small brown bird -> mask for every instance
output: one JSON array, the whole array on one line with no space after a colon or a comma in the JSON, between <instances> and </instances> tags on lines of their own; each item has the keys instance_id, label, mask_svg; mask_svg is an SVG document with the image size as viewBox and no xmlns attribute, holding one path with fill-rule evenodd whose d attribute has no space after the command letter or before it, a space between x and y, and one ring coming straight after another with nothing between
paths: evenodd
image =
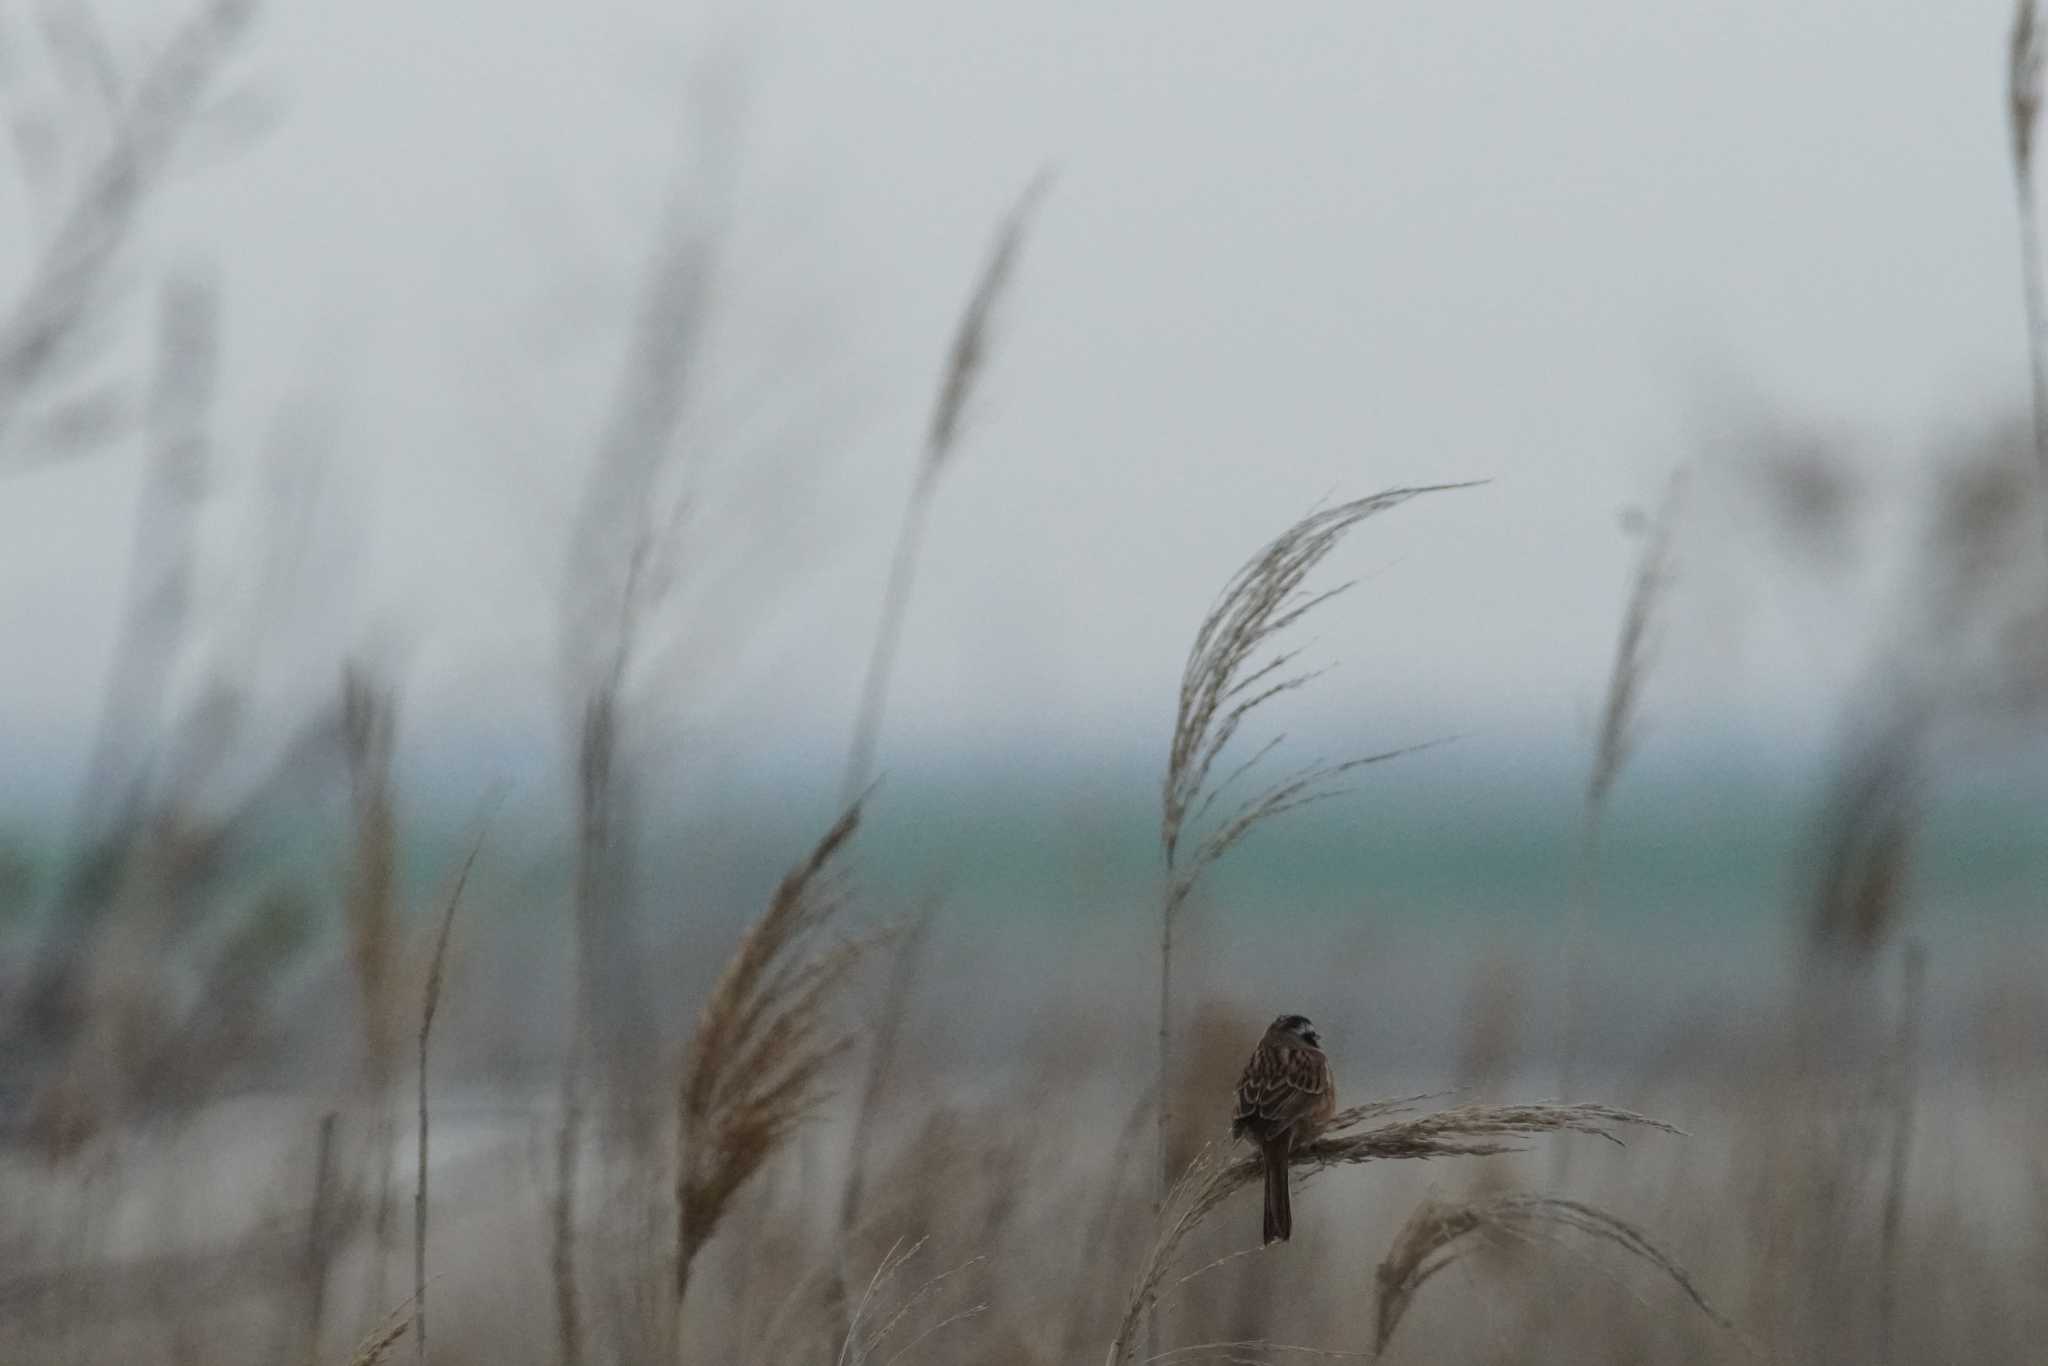
<instances>
[{"instance_id":1,"label":"small brown bird","mask_svg":"<svg viewBox=\"0 0 2048 1366\"><path fill-rule=\"evenodd\" d=\"M1238 1083L1232 1129L1233 1137L1253 1139L1262 1149L1266 1167L1263 1237L1265 1242L1290 1239L1292 1225L1289 1180L1291 1150L1312 1140L1335 1113L1336 1093L1327 1055L1321 1050L1319 1036L1306 1016L1292 1014L1279 1016L1266 1031Z\"/></svg>"}]
</instances>

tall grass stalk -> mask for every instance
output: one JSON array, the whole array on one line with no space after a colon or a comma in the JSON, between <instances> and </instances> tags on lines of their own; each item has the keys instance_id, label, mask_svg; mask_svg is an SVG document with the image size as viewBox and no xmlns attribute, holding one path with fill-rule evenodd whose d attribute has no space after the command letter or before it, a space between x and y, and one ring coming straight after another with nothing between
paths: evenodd
<instances>
[{"instance_id":1,"label":"tall grass stalk","mask_svg":"<svg viewBox=\"0 0 2048 1366\"><path fill-rule=\"evenodd\" d=\"M71 860L55 888L27 1004L29 1027L51 1044L65 1044L78 1029L91 945L117 903L115 888L148 840L157 754L168 720L167 692L191 637L191 609L198 570L198 538L212 458L209 426L217 388L220 346L219 291L211 277L190 272L175 275L162 289L154 389L148 412L148 453L133 524L121 609L91 751L73 819Z\"/></svg>"},{"instance_id":2,"label":"tall grass stalk","mask_svg":"<svg viewBox=\"0 0 2048 1366\"><path fill-rule=\"evenodd\" d=\"M842 1262L860 1218L864 1197L867 1156L874 1145L875 1129L893 1083L897 1053L923 953L937 910L936 904L929 905L910 922L895 942L855 1119L849 1154L849 1167L839 1213L839 1242Z\"/></svg>"},{"instance_id":3,"label":"tall grass stalk","mask_svg":"<svg viewBox=\"0 0 2048 1366\"><path fill-rule=\"evenodd\" d=\"M579 1169L579 1149L582 1120L582 1101L575 1068L565 1068L560 1121L554 1148L554 1182L549 1214L550 1242L549 1267L557 1334L557 1361L560 1366L581 1366L583 1336L581 1306L577 1282L575 1185ZM581 1051L580 1041L571 1048Z\"/></svg>"},{"instance_id":4,"label":"tall grass stalk","mask_svg":"<svg viewBox=\"0 0 2048 1366\"><path fill-rule=\"evenodd\" d=\"M258 10L254 0L211 0L195 9L132 82L103 78L112 125L104 150L83 176L16 296L0 310L0 442L2 446L28 398L68 367L88 333L145 203L170 176L186 136L205 109L208 93ZM102 51L98 60L110 68L112 59Z\"/></svg>"},{"instance_id":5,"label":"tall grass stalk","mask_svg":"<svg viewBox=\"0 0 2048 1366\"><path fill-rule=\"evenodd\" d=\"M2043 94L2043 42L2034 0L2017 0L2008 46L2007 109L2021 258L2024 314L2026 322L2035 455L2041 483L2044 533L2048 533L2048 301L2045 297L2035 174L2036 137Z\"/></svg>"},{"instance_id":6,"label":"tall grass stalk","mask_svg":"<svg viewBox=\"0 0 2048 1366\"><path fill-rule=\"evenodd\" d=\"M1880 1338L1884 1361L1895 1360L1895 1336L1898 1317L1900 1241L1913 1142L1913 1124L1917 1098L1919 1042L1924 1008L1926 953L1923 942L1913 937L1904 946L1900 1005L1891 1069L1892 1128L1885 1193L1880 1226L1881 1277L1879 1303Z\"/></svg>"},{"instance_id":7,"label":"tall grass stalk","mask_svg":"<svg viewBox=\"0 0 2048 1366\"><path fill-rule=\"evenodd\" d=\"M851 805L872 781L889 688L931 508L940 479L953 462L969 404L989 357L994 317L1015 272L1033 215L1051 181L1043 170L1033 178L999 224L990 253L957 324L926 431L922 454L892 557L880 618L863 684L841 792L841 805Z\"/></svg>"},{"instance_id":8,"label":"tall grass stalk","mask_svg":"<svg viewBox=\"0 0 2048 1366\"><path fill-rule=\"evenodd\" d=\"M650 247L630 340L569 537L561 620L561 673L576 751L576 859L572 914L574 960L569 1046L563 1069L550 1238L560 1356L563 1366L580 1366L582 1349L576 1261L577 1190L585 1109L592 1096L621 1102L635 1151L648 1156L653 1129L647 1108L632 1102L645 1078L635 1075L650 1028L631 933L627 862L633 819L620 738L626 723L626 686L644 626L659 597L647 568L673 533L649 514L661 476L674 462L708 327L724 223L701 206L723 207L729 196L731 168L714 154L704 186L675 185ZM711 82L700 114L715 133L731 133L722 83ZM711 137L706 144L716 154L732 139Z\"/></svg>"},{"instance_id":9,"label":"tall grass stalk","mask_svg":"<svg viewBox=\"0 0 2048 1366\"><path fill-rule=\"evenodd\" d=\"M361 1028L362 1063L359 1085L369 1114L375 1184L373 1223L373 1268L368 1289L376 1304L385 1302L385 1274L392 1233L395 1174L395 1077L399 1054L395 907L397 844L393 766L397 712L394 692L365 669L353 666L344 671L342 694L343 739L350 786L353 846L344 910Z\"/></svg>"},{"instance_id":10,"label":"tall grass stalk","mask_svg":"<svg viewBox=\"0 0 2048 1366\"><path fill-rule=\"evenodd\" d=\"M338 1113L330 1110L323 1115L318 1128L313 1180L305 1239L301 1248L298 1271L304 1333L301 1359L308 1364L316 1362L324 1316L327 1284L338 1247L336 1224L337 1187L335 1154Z\"/></svg>"},{"instance_id":11,"label":"tall grass stalk","mask_svg":"<svg viewBox=\"0 0 2048 1366\"><path fill-rule=\"evenodd\" d=\"M1684 470L1674 473L1646 531L1622 618L1601 712L1594 753L1581 806L1580 839L1562 947L1562 989L1557 1011L1556 1036L1559 1096L1570 1097L1579 1083L1578 1070L1593 932L1600 901L1600 847L1608 801L1615 784L1633 752L1638 730L1642 690L1652 666L1652 633L1658 607L1672 580L1672 544L1685 490ZM1561 1144L1554 1157L1553 1182L1561 1182L1567 1177L1571 1153Z\"/></svg>"},{"instance_id":12,"label":"tall grass stalk","mask_svg":"<svg viewBox=\"0 0 2048 1366\"><path fill-rule=\"evenodd\" d=\"M440 917L423 992L421 1019L417 1035L417 1165L414 1206L414 1295L416 1358L423 1366L426 1358L427 1308L426 1252L428 1227L429 1117L428 1069L430 1040L445 980L446 954L454 917L484 839L485 829L479 829L463 862Z\"/></svg>"}]
</instances>

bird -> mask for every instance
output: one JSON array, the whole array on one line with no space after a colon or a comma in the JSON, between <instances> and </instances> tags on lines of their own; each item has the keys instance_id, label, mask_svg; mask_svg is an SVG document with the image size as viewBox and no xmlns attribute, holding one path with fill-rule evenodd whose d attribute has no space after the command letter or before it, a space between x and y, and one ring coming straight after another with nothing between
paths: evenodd
<instances>
[{"instance_id":1,"label":"bird","mask_svg":"<svg viewBox=\"0 0 2048 1366\"><path fill-rule=\"evenodd\" d=\"M1232 1138L1249 1138L1260 1147L1265 1161L1264 1243L1290 1239L1292 1227L1288 1162L1293 1149L1310 1142L1335 1113L1336 1093L1327 1055L1309 1018L1296 1014L1283 1014L1268 1027L1249 1060L1236 1089Z\"/></svg>"}]
</instances>

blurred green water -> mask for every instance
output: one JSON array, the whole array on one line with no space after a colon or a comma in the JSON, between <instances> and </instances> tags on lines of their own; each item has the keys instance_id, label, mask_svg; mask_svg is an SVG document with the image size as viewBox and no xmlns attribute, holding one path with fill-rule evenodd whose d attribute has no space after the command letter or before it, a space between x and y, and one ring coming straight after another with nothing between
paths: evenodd
<instances>
[{"instance_id":1,"label":"blurred green water","mask_svg":"<svg viewBox=\"0 0 2048 1366\"><path fill-rule=\"evenodd\" d=\"M1405 933L1538 939L1556 933L1570 904L1581 854L1582 810L1572 763L1443 765L1412 759L1367 771L1351 792L1282 818L1241 844L1205 881L1206 902L1232 916L1359 920ZM941 897L954 915L1058 933L1096 916L1149 913L1162 873L1154 782L1139 764L936 762L892 774L871 794L853 866L866 899L895 907ZM1602 935L1641 944L1740 943L1776 953L1788 942L1811 892L1821 784L1811 775L1733 764L1667 764L1625 777L1605 814L1598 851L1598 915ZM775 880L830 821L828 768L766 782L651 793L640 804L639 889L651 923L720 922L756 911ZM2030 928L2048 905L2048 808L2023 784L1936 787L1916 846L1908 898L1917 931L1940 939ZM480 874L496 916L544 922L561 912L572 869L567 804L546 781L530 782L496 819ZM347 862L344 812L275 812L239 844L231 889L291 882L336 890ZM453 791L411 793L401 803L403 881L415 909L427 903L470 839L477 798ZM17 931L32 923L63 860L54 825L0 831L8 905L0 913Z\"/></svg>"}]
</instances>

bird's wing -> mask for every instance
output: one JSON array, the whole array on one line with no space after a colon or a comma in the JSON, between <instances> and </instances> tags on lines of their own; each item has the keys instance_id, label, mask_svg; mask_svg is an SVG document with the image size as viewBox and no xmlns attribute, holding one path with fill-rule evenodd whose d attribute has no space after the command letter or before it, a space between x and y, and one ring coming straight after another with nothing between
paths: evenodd
<instances>
[{"instance_id":1,"label":"bird's wing","mask_svg":"<svg viewBox=\"0 0 2048 1366\"><path fill-rule=\"evenodd\" d=\"M1302 1048L1259 1048L1248 1064L1237 1088L1233 1133L1263 1138L1277 1135L1311 1112L1333 1086L1325 1056L1318 1050Z\"/></svg>"}]
</instances>

